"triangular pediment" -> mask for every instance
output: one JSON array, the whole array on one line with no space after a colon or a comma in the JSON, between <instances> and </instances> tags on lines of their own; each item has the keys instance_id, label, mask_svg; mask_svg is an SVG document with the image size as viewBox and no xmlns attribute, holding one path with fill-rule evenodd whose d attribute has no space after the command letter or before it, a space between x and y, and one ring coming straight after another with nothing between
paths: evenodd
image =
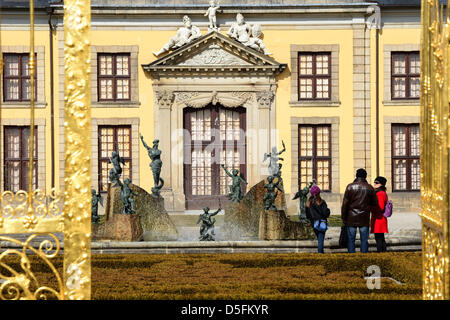
<instances>
[{"instance_id":1,"label":"triangular pediment","mask_svg":"<svg viewBox=\"0 0 450 320\"><path fill-rule=\"evenodd\" d=\"M285 69L286 64L280 64L272 58L261 53L217 32L212 32L203 36L189 44L177 49L147 65L143 65L144 70L157 77L177 71L177 74L183 73L212 72L216 73L225 72L247 72L252 73L259 72L277 74Z\"/></svg>"}]
</instances>

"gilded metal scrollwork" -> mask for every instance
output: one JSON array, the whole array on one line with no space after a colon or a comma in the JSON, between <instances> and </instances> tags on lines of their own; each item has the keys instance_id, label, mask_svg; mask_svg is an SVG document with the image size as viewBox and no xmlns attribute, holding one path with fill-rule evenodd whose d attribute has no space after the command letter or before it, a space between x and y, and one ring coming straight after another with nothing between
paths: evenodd
<instances>
[{"instance_id":1,"label":"gilded metal scrollwork","mask_svg":"<svg viewBox=\"0 0 450 320\"><path fill-rule=\"evenodd\" d=\"M91 188L90 153L90 140L86 144L85 137L89 135L91 127L90 104L90 44L89 40L90 20L90 0L65 0L64 5L64 17L65 103L65 161L64 210L62 210L62 195L53 188L47 196L42 190L12 192L6 191L0 195L0 234L22 233L33 234L24 242L2 235L0 239L22 247L22 250L8 249L0 254L0 299L90 299L90 270L91 254L90 250L91 232L90 192ZM30 161L28 190L33 190L32 182L34 147L34 74L36 70L34 52L34 1L30 0L30 55L29 64L31 84L30 109ZM32 252L48 266L56 279L57 289L40 285L31 268L31 260L27 255L28 250ZM59 241L51 232L64 232L64 262L62 280L51 261L60 251ZM20 259L19 269L8 265L7 257L16 256ZM52 240L44 240L37 246L32 240L43 234L47 234Z\"/></svg>"},{"instance_id":2,"label":"gilded metal scrollwork","mask_svg":"<svg viewBox=\"0 0 450 320\"><path fill-rule=\"evenodd\" d=\"M61 221L63 217L62 210L62 201L61 193L53 188L47 196L42 190L38 189L32 193L31 199L29 199L29 193L25 191L21 190L15 193L10 191L6 191L0 194L0 233L13 233L42 232L51 232L62 231ZM35 228L39 226L43 226L37 230Z\"/></svg>"},{"instance_id":3,"label":"gilded metal scrollwork","mask_svg":"<svg viewBox=\"0 0 450 320\"><path fill-rule=\"evenodd\" d=\"M22 248L21 250L17 249L10 249L6 250L0 254L0 300L38 300L63 299L63 283L61 279L60 274L51 261L60 253L60 244L58 238L53 234L49 233L47 234L34 234L30 236L23 242L16 239L3 236L0 236L0 240L10 242ZM41 285L39 280L33 271L29 251L40 259L50 270L57 284L56 289L48 286ZM45 236L49 239L40 240L39 246L31 243L39 236ZM18 259L19 263L11 263L11 260L17 261Z\"/></svg>"},{"instance_id":4,"label":"gilded metal scrollwork","mask_svg":"<svg viewBox=\"0 0 450 320\"><path fill-rule=\"evenodd\" d=\"M66 299L90 299L91 291L90 283L91 271L91 179L91 148L90 139L84 139L91 134L90 87L90 41L89 37L90 27L90 0L65 0L64 5L64 33L65 89L64 93L65 97L65 164L64 168L65 184L64 207L65 216L64 221L64 275L65 291L64 295Z\"/></svg>"},{"instance_id":5,"label":"gilded metal scrollwork","mask_svg":"<svg viewBox=\"0 0 450 320\"><path fill-rule=\"evenodd\" d=\"M424 225L423 230L424 270L423 274L424 288L423 296L425 300L438 299L444 299L445 289L445 272L446 264L448 264L448 255L445 254L443 234L438 231Z\"/></svg>"},{"instance_id":6,"label":"gilded metal scrollwork","mask_svg":"<svg viewBox=\"0 0 450 320\"><path fill-rule=\"evenodd\" d=\"M421 81L421 125L420 129L421 139L421 160L420 164L421 176L421 200L423 268L423 299L450 299L449 236L449 167L450 163L449 152L450 141L449 134L449 57L449 24L444 22L443 8L438 1L422 0L422 14ZM449 9L447 4L447 18L449 13Z\"/></svg>"},{"instance_id":7,"label":"gilded metal scrollwork","mask_svg":"<svg viewBox=\"0 0 450 320\"><path fill-rule=\"evenodd\" d=\"M5 218L12 218L16 217L17 218L25 216L27 208L28 200L28 193L25 191L18 191L16 194L11 191L6 191L1 194L1 199L0 197L2 216Z\"/></svg>"}]
</instances>

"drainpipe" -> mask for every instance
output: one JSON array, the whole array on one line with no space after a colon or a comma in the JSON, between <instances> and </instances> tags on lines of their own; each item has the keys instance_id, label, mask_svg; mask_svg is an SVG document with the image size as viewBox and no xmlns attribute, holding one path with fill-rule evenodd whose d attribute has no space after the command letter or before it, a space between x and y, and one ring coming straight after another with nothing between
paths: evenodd
<instances>
[{"instance_id":1,"label":"drainpipe","mask_svg":"<svg viewBox=\"0 0 450 320\"><path fill-rule=\"evenodd\" d=\"M53 13L53 8L49 7L48 6L47 11L49 15L48 19L49 31L50 58L50 99L51 121L51 188L55 188L55 140L54 135L55 137L54 127L55 129L54 122L54 68L53 45L53 32L56 28L51 21Z\"/></svg>"}]
</instances>

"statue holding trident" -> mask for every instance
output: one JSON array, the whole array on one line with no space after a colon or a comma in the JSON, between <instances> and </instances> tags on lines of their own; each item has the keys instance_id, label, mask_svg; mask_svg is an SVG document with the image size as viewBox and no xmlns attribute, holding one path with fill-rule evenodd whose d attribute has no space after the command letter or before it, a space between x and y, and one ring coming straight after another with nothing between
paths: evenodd
<instances>
[{"instance_id":1,"label":"statue holding trident","mask_svg":"<svg viewBox=\"0 0 450 320\"><path fill-rule=\"evenodd\" d=\"M239 170L235 169L232 170L232 173L229 172L223 164L221 166L224 170L227 175L232 178L232 185L228 187L230 188L230 193L228 194L228 198L234 202L239 202L241 201L243 196L242 192L241 183L242 182L248 185L248 184L245 180L242 175L243 174L239 175Z\"/></svg>"},{"instance_id":2,"label":"statue holding trident","mask_svg":"<svg viewBox=\"0 0 450 320\"><path fill-rule=\"evenodd\" d=\"M278 160L285 160L282 158L278 156L282 154L282 153L286 151L286 150L284 142L283 140L282 143L283 149L279 152L278 152L276 147L272 147L272 149L271 153L265 153L263 162L270 158L268 170L270 175L276 177L280 178L281 176L280 167L281 169L281 164L278 164Z\"/></svg>"},{"instance_id":3,"label":"statue holding trident","mask_svg":"<svg viewBox=\"0 0 450 320\"><path fill-rule=\"evenodd\" d=\"M144 146L147 150L149 156L151 160L151 162L149 165L152 171L153 175L154 182L154 186L152 189L152 195L157 196L155 197L160 197L160 190L164 184L164 180L160 176L162 166L161 155L161 150L158 149L159 142L158 138L153 141L153 147L149 147L145 142L143 137L140 133L140 138Z\"/></svg>"}]
</instances>

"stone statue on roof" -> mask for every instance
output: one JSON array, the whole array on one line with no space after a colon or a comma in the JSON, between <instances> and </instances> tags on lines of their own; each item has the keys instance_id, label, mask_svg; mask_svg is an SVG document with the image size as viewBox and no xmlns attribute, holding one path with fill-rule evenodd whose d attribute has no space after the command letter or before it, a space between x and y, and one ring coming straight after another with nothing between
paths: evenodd
<instances>
[{"instance_id":1,"label":"stone statue on roof","mask_svg":"<svg viewBox=\"0 0 450 320\"><path fill-rule=\"evenodd\" d=\"M192 25L191 20L186 14L183 18L184 27L179 28L176 34L157 52L153 51L154 56L158 56L165 52L167 52L171 49L176 49L181 47L189 43L202 36L200 29L197 27Z\"/></svg>"},{"instance_id":2,"label":"stone statue on roof","mask_svg":"<svg viewBox=\"0 0 450 320\"><path fill-rule=\"evenodd\" d=\"M216 12L219 10L220 6L217 2L217 6L215 0L210 0L209 2L210 6L207 10L204 16L208 16L209 21L208 32L217 31L219 31L219 29L216 22Z\"/></svg>"},{"instance_id":3,"label":"stone statue on roof","mask_svg":"<svg viewBox=\"0 0 450 320\"><path fill-rule=\"evenodd\" d=\"M245 22L242 14L238 13L236 17L236 22L233 23L227 33L230 37L247 46L258 51L262 52L266 55L272 55L266 48L262 40L259 38L262 34L261 27L259 24L250 25L249 23Z\"/></svg>"}]
</instances>

